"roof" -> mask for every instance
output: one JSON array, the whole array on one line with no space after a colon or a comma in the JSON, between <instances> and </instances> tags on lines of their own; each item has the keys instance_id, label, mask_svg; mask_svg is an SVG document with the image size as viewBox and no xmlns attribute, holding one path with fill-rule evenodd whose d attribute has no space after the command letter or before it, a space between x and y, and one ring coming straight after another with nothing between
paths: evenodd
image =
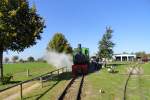
<instances>
[{"instance_id":1,"label":"roof","mask_svg":"<svg viewBox=\"0 0 150 100\"><path fill-rule=\"evenodd\" d=\"M136 55L134 54L114 54L114 56L132 56L136 57Z\"/></svg>"}]
</instances>

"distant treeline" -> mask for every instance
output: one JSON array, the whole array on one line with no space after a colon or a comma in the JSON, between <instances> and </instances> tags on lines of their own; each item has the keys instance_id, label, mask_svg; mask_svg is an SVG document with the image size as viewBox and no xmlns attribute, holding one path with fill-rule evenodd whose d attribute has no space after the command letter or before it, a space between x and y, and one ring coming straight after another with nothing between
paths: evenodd
<instances>
[{"instance_id":1,"label":"distant treeline","mask_svg":"<svg viewBox=\"0 0 150 100\"><path fill-rule=\"evenodd\" d=\"M4 64L9 63L20 63L33 62L47 62L41 57L42 58L35 59L35 58L31 56L26 59L27 60L20 58L20 60L18 56L13 56L12 58L6 57L3 59Z\"/></svg>"}]
</instances>

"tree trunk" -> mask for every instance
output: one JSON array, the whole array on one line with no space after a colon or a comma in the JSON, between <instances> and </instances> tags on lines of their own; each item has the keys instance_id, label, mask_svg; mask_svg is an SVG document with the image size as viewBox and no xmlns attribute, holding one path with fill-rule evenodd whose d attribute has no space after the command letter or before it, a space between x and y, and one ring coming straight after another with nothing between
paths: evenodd
<instances>
[{"instance_id":1,"label":"tree trunk","mask_svg":"<svg viewBox=\"0 0 150 100\"><path fill-rule=\"evenodd\" d=\"M107 66L106 57L104 61L105 62L104 65L105 69Z\"/></svg>"},{"instance_id":2,"label":"tree trunk","mask_svg":"<svg viewBox=\"0 0 150 100\"><path fill-rule=\"evenodd\" d=\"M3 50L0 50L0 82L2 80L3 76Z\"/></svg>"}]
</instances>

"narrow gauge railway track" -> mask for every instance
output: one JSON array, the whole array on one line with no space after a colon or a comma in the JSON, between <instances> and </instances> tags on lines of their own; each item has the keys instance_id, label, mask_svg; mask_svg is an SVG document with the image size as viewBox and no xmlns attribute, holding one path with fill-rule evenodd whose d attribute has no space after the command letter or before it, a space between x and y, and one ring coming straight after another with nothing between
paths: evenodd
<instances>
[{"instance_id":1,"label":"narrow gauge railway track","mask_svg":"<svg viewBox=\"0 0 150 100\"><path fill-rule=\"evenodd\" d=\"M133 66L133 67L131 71L129 73L125 83L124 89L124 93L123 100L126 100L127 88L129 81L133 72L135 68L140 67L140 64L138 63L134 65Z\"/></svg>"},{"instance_id":2,"label":"narrow gauge railway track","mask_svg":"<svg viewBox=\"0 0 150 100\"><path fill-rule=\"evenodd\" d=\"M59 100L81 100L82 89L84 80L84 74L82 77L74 78L71 80L62 93L58 99Z\"/></svg>"}]
</instances>

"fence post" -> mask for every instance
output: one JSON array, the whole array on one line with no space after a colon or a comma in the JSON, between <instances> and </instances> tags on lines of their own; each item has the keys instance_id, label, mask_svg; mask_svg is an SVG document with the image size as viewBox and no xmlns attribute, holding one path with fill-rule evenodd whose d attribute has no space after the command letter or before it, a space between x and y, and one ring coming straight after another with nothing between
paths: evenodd
<instances>
[{"instance_id":1,"label":"fence post","mask_svg":"<svg viewBox=\"0 0 150 100\"><path fill-rule=\"evenodd\" d=\"M59 69L58 71L58 76L59 74Z\"/></svg>"},{"instance_id":2,"label":"fence post","mask_svg":"<svg viewBox=\"0 0 150 100\"><path fill-rule=\"evenodd\" d=\"M23 99L22 87L22 84L20 84L20 94L21 100Z\"/></svg>"},{"instance_id":3,"label":"fence post","mask_svg":"<svg viewBox=\"0 0 150 100\"><path fill-rule=\"evenodd\" d=\"M27 77L29 77L29 69L27 69Z\"/></svg>"},{"instance_id":4,"label":"fence post","mask_svg":"<svg viewBox=\"0 0 150 100\"><path fill-rule=\"evenodd\" d=\"M59 68L57 72L58 72L58 79L59 77Z\"/></svg>"},{"instance_id":5,"label":"fence post","mask_svg":"<svg viewBox=\"0 0 150 100\"><path fill-rule=\"evenodd\" d=\"M41 86L43 89L43 82L42 77L40 77Z\"/></svg>"},{"instance_id":6,"label":"fence post","mask_svg":"<svg viewBox=\"0 0 150 100\"><path fill-rule=\"evenodd\" d=\"M67 66L66 68L66 73L67 71Z\"/></svg>"},{"instance_id":7,"label":"fence post","mask_svg":"<svg viewBox=\"0 0 150 100\"><path fill-rule=\"evenodd\" d=\"M64 71L64 66L62 69L62 74Z\"/></svg>"},{"instance_id":8,"label":"fence post","mask_svg":"<svg viewBox=\"0 0 150 100\"><path fill-rule=\"evenodd\" d=\"M53 78L53 73L51 71L51 81Z\"/></svg>"}]
</instances>

